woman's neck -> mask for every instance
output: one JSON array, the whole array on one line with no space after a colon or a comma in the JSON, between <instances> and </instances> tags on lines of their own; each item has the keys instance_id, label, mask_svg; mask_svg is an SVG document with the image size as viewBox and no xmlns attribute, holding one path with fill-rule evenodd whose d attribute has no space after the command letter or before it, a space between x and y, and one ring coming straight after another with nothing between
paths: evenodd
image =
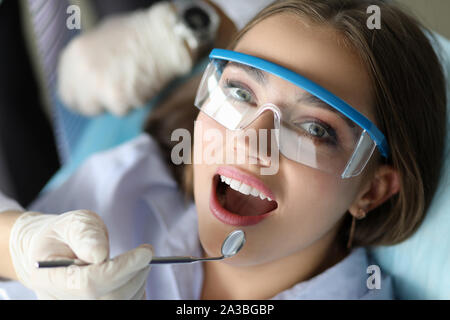
<instances>
[{"instance_id":1,"label":"woman's neck","mask_svg":"<svg viewBox=\"0 0 450 320\"><path fill-rule=\"evenodd\" d=\"M269 299L281 292L288 289L298 283L309 279L321 273L341 260L348 254L342 247L336 245L334 234L330 234L317 241L311 246L303 250L278 260L261 265L246 267L239 267L220 262L209 262L203 264L204 278L201 299Z\"/></svg>"}]
</instances>

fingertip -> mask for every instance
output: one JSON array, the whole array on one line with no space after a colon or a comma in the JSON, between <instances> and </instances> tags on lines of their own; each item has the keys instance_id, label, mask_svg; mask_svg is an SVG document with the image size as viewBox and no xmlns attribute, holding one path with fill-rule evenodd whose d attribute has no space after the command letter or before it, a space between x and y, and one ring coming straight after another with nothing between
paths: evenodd
<instances>
[{"instance_id":1,"label":"fingertip","mask_svg":"<svg viewBox=\"0 0 450 320\"><path fill-rule=\"evenodd\" d=\"M78 244L76 248L73 248L76 255L80 259L88 263L93 263L93 264L102 262L109 258L109 246L108 242L104 239L98 238L85 238Z\"/></svg>"},{"instance_id":2,"label":"fingertip","mask_svg":"<svg viewBox=\"0 0 450 320\"><path fill-rule=\"evenodd\" d=\"M153 248L151 245L147 244L143 244L134 249L137 251L135 251L138 257L140 267L138 268L142 268L148 266L153 256Z\"/></svg>"},{"instance_id":3,"label":"fingertip","mask_svg":"<svg viewBox=\"0 0 450 320\"><path fill-rule=\"evenodd\" d=\"M151 255L153 255L154 251L154 249L152 245L148 244L143 244L141 245L137 248L142 248L150 251Z\"/></svg>"},{"instance_id":4,"label":"fingertip","mask_svg":"<svg viewBox=\"0 0 450 320\"><path fill-rule=\"evenodd\" d=\"M107 258L108 260L109 252L108 248L103 245L99 245L95 247L94 247L90 255L90 259L92 263L99 263L105 261Z\"/></svg>"}]
</instances>

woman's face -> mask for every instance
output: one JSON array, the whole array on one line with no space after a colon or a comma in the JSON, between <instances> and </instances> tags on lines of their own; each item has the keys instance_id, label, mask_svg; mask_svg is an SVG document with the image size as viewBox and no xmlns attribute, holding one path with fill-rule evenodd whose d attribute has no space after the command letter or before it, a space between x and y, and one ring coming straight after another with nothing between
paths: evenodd
<instances>
[{"instance_id":1,"label":"woman's face","mask_svg":"<svg viewBox=\"0 0 450 320\"><path fill-rule=\"evenodd\" d=\"M248 161L244 164L223 165L199 163L194 165L194 194L198 213L200 241L207 254L213 256L219 255L222 242L228 233L238 228L245 231L247 242L239 254L225 261L230 264L241 265L258 265L287 257L301 251L332 243L342 218L358 197L362 187L368 180L364 173L351 179L344 179L290 160L280 154L278 172L273 175L261 175L261 167L267 166L269 159L258 158L255 165ZM260 22L245 34L234 50L262 58L284 66L306 77L327 89L354 107L374 122L374 118L371 107L372 95L368 74L355 53L343 44L342 38L331 28L305 24L298 17L288 14L278 14ZM226 176L249 182L272 194L275 202L269 203L252 203L256 211L248 210L238 214L242 216L250 215L264 207L269 212L263 220L243 218L244 225L239 225L239 219L219 218L210 205L217 194L218 171ZM197 135L200 127L204 133L209 129L219 130L225 138L227 130L214 120L200 112L195 126L194 152L205 150L212 142ZM272 113L266 112L247 129L273 129ZM253 195L235 194L229 197L224 201L245 202L245 198ZM223 145L215 146L215 150L221 148L224 153L228 152L225 140ZM280 95L279 100L271 102L283 104L283 95ZM228 208L232 208L234 204L220 203ZM247 144L240 144L236 148L248 148Z\"/></svg>"}]
</instances>

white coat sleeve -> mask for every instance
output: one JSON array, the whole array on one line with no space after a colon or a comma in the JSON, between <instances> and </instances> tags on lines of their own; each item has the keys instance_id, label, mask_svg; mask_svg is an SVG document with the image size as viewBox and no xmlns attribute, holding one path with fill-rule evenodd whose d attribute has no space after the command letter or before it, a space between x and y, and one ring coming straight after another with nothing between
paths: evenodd
<instances>
[{"instance_id":1,"label":"white coat sleeve","mask_svg":"<svg viewBox=\"0 0 450 320\"><path fill-rule=\"evenodd\" d=\"M216 0L212 0L216 5L220 7L223 11L234 23L238 30L242 29L258 12L268 5L274 1L274 0Z\"/></svg>"},{"instance_id":2,"label":"white coat sleeve","mask_svg":"<svg viewBox=\"0 0 450 320\"><path fill-rule=\"evenodd\" d=\"M14 200L5 196L0 190L0 214L1 212L10 211L24 211L24 209Z\"/></svg>"}]
</instances>

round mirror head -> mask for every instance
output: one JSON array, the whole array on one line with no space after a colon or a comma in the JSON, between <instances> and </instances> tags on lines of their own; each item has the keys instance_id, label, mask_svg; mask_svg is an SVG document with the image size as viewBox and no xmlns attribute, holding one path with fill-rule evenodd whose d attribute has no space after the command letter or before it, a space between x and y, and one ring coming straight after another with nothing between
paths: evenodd
<instances>
[{"instance_id":1,"label":"round mirror head","mask_svg":"<svg viewBox=\"0 0 450 320\"><path fill-rule=\"evenodd\" d=\"M243 246L245 242L245 235L243 231L241 230L236 230L232 232L231 232L224 241L222 247L221 251L223 256L227 258L233 256L239 252Z\"/></svg>"}]
</instances>

